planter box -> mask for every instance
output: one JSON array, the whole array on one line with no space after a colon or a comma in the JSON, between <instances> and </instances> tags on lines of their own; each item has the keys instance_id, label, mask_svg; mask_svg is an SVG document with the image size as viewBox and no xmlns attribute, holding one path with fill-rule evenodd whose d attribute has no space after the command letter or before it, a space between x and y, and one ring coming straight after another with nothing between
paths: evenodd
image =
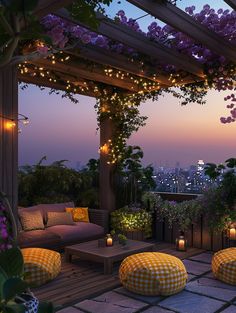
<instances>
[{"instance_id":1,"label":"planter box","mask_svg":"<svg viewBox=\"0 0 236 313\"><path fill-rule=\"evenodd\" d=\"M218 251L227 247L233 244L229 244L226 239L224 232L220 232L212 234L210 232L204 217L202 215L198 222L194 223L195 224L190 225L189 229L185 232L185 236L187 240L188 247L193 247L208 250L214 251ZM167 221L163 220L163 221L156 220L156 233L155 231L157 241L163 241L175 244L176 237L178 237L179 230L175 225L173 228L169 228Z\"/></svg>"},{"instance_id":2,"label":"planter box","mask_svg":"<svg viewBox=\"0 0 236 313\"><path fill-rule=\"evenodd\" d=\"M124 235L129 239L141 241L144 241L146 239L145 236L144 232L142 231L126 231L128 232L124 232Z\"/></svg>"}]
</instances>

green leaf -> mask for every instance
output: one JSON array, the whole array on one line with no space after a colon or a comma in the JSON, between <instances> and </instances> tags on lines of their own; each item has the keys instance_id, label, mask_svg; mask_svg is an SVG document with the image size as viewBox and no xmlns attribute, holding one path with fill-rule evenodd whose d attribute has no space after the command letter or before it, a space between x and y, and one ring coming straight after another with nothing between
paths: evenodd
<instances>
[{"instance_id":1,"label":"green leaf","mask_svg":"<svg viewBox=\"0 0 236 313\"><path fill-rule=\"evenodd\" d=\"M3 297L3 293L2 292L4 283L6 282L7 278L7 276L5 272L1 270L1 267L0 270L0 299L4 298Z\"/></svg>"},{"instance_id":2,"label":"green leaf","mask_svg":"<svg viewBox=\"0 0 236 313\"><path fill-rule=\"evenodd\" d=\"M4 309L5 309L4 312L5 313L25 313L25 307L21 304L7 304Z\"/></svg>"},{"instance_id":3,"label":"green leaf","mask_svg":"<svg viewBox=\"0 0 236 313\"><path fill-rule=\"evenodd\" d=\"M4 282L2 290L3 299L7 302L12 299L14 299L16 295L21 293L25 291L28 287L28 284L21 279L22 278L14 277L15 278L10 278Z\"/></svg>"},{"instance_id":4,"label":"green leaf","mask_svg":"<svg viewBox=\"0 0 236 313\"><path fill-rule=\"evenodd\" d=\"M55 312L54 308L52 303L46 302L40 302L38 310L38 313L51 313Z\"/></svg>"},{"instance_id":5,"label":"green leaf","mask_svg":"<svg viewBox=\"0 0 236 313\"><path fill-rule=\"evenodd\" d=\"M94 11L94 7L87 3L82 0L81 0L76 1L72 6L72 17L87 25L94 29L95 29L98 27L98 23L99 24Z\"/></svg>"},{"instance_id":6,"label":"green leaf","mask_svg":"<svg viewBox=\"0 0 236 313\"><path fill-rule=\"evenodd\" d=\"M228 159L225 161L227 165L228 168L232 168L236 167L236 158L232 158Z\"/></svg>"},{"instance_id":7,"label":"green leaf","mask_svg":"<svg viewBox=\"0 0 236 313\"><path fill-rule=\"evenodd\" d=\"M5 272L8 276L9 277L16 276L20 276L23 274L24 268L24 262L22 254L19 248L12 248L0 253L0 266Z\"/></svg>"}]
</instances>

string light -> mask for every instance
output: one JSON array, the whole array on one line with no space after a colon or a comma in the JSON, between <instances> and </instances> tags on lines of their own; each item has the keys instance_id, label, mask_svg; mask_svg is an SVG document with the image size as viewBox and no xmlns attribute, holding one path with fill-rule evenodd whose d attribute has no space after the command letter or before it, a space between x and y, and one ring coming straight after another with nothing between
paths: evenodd
<instances>
[{"instance_id":1,"label":"string light","mask_svg":"<svg viewBox=\"0 0 236 313\"><path fill-rule=\"evenodd\" d=\"M5 124L4 124L6 129L9 130L14 128L17 124L16 122L23 122L21 123L25 126L29 124L29 118L26 116L22 114L18 114L17 118L12 118L2 115L0 115L0 119L1 118L4 120L6 120ZM18 133L21 133L21 129L19 127L18 129Z\"/></svg>"}]
</instances>

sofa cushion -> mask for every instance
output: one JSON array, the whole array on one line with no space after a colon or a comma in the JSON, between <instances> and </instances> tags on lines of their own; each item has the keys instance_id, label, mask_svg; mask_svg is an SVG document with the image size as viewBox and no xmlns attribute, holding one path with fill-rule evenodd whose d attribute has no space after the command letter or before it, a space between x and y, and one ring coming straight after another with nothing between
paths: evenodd
<instances>
[{"instance_id":1,"label":"sofa cushion","mask_svg":"<svg viewBox=\"0 0 236 313\"><path fill-rule=\"evenodd\" d=\"M88 207L76 207L74 208L66 208L66 212L71 213L72 217L74 222L90 222L89 217Z\"/></svg>"},{"instance_id":2,"label":"sofa cushion","mask_svg":"<svg viewBox=\"0 0 236 313\"><path fill-rule=\"evenodd\" d=\"M58 225L74 225L74 224L71 213L63 212L47 212L47 227Z\"/></svg>"},{"instance_id":3,"label":"sofa cushion","mask_svg":"<svg viewBox=\"0 0 236 313\"><path fill-rule=\"evenodd\" d=\"M20 221L23 229L24 231L39 230L45 229L44 228L43 218L41 212L42 211L36 210L38 211L28 212L19 212Z\"/></svg>"},{"instance_id":4,"label":"sofa cushion","mask_svg":"<svg viewBox=\"0 0 236 313\"><path fill-rule=\"evenodd\" d=\"M49 227L48 230L60 236L63 243L80 242L91 240L98 238L104 235L104 229L100 226L92 223L82 222L78 222L73 225L58 225Z\"/></svg>"},{"instance_id":5,"label":"sofa cushion","mask_svg":"<svg viewBox=\"0 0 236 313\"><path fill-rule=\"evenodd\" d=\"M24 232L25 231L20 232L18 238L18 242L19 246L23 248L26 247L57 247L61 245L61 240L60 236L55 233L51 232L47 229L43 229L45 230L36 230Z\"/></svg>"},{"instance_id":6,"label":"sofa cushion","mask_svg":"<svg viewBox=\"0 0 236 313\"><path fill-rule=\"evenodd\" d=\"M29 212L36 211L40 210L42 214L44 221L45 225L47 222L47 212L51 211L58 212L64 212L66 207L74 207L74 203L72 202L68 202L66 203L48 204L40 204L33 206L25 208L21 208L20 207L19 212Z\"/></svg>"}]
</instances>

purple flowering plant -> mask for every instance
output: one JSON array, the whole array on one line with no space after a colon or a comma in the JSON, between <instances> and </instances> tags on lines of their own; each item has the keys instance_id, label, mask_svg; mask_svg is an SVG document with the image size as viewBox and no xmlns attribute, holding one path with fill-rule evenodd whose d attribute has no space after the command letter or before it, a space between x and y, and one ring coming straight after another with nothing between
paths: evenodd
<instances>
[{"instance_id":1,"label":"purple flowering plant","mask_svg":"<svg viewBox=\"0 0 236 313\"><path fill-rule=\"evenodd\" d=\"M228 90L235 91L235 79L236 67L234 63L226 60L224 56L219 55L212 51L202 44L197 42L192 38L168 25L161 26L155 21L150 24L146 33L142 31L137 21L131 18L128 18L123 10L119 10L115 19L117 23L123 24L151 39L153 41L159 42L169 47L177 50L183 54L193 58L204 66L206 78L205 82L198 82L180 87L180 92L166 90L178 98L182 99L182 104L186 104L190 102L204 103L203 99L208 89L214 89L220 91ZM54 46L63 49L77 40L85 44L95 45L102 48L119 53L125 54L129 57L139 59L144 62L145 56L140 54L133 49L121 43L112 40L93 31L88 28L73 24L57 16L49 15L42 19L42 24L45 29L46 33L51 39ZM234 11L220 9L216 10L205 4L200 12L196 12L195 6L190 6L185 9L186 13L198 22L234 45L236 44L236 32L234 31L236 26L236 12ZM220 121L225 124L236 121L235 93L230 94L224 101L232 100L230 104L225 107L229 110L229 117L220 117ZM164 73L174 75L179 73L175 66L168 64L155 64Z\"/></svg>"},{"instance_id":2,"label":"purple flowering plant","mask_svg":"<svg viewBox=\"0 0 236 313\"><path fill-rule=\"evenodd\" d=\"M11 233L10 225L7 217L6 210L6 209L1 202L0 205L0 252L4 251L12 247L12 241L13 239Z\"/></svg>"}]
</instances>

